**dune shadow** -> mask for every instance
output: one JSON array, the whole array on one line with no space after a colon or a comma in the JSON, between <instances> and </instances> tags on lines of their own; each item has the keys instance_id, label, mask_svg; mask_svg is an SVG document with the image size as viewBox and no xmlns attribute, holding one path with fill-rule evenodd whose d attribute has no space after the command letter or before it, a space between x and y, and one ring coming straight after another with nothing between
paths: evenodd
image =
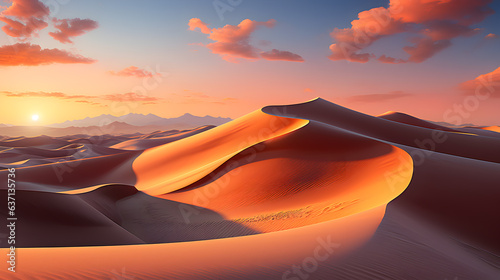
<instances>
[{"instance_id":1,"label":"dune shadow","mask_svg":"<svg viewBox=\"0 0 500 280\"><path fill-rule=\"evenodd\" d=\"M259 234L260 232L235 222L227 220L217 212L204 208L171 200L154 197L141 192L137 193L122 200L117 203L117 209L121 217L121 226L139 238L147 243L164 243L192 241L225 238L241 236Z\"/></svg>"},{"instance_id":2,"label":"dune shadow","mask_svg":"<svg viewBox=\"0 0 500 280\"><path fill-rule=\"evenodd\" d=\"M138 191L135 187L124 185L110 185L82 194L65 194L31 191L17 191L16 196L16 215L19 219L15 222L16 242L16 248L39 247L67 247L123 245L180 242L224 238L255 234L259 232L232 221L227 220L219 214L211 210L169 200L153 197ZM2 231L0 247L5 248L10 246ZM5 220L8 216L7 207L0 210L0 218ZM7 197L7 190L0 190L1 197Z\"/></svg>"},{"instance_id":3,"label":"dune shadow","mask_svg":"<svg viewBox=\"0 0 500 280\"><path fill-rule=\"evenodd\" d=\"M312 123L291 134L283 135L274 139L256 144L245 149L232 157L203 178L181 189L175 191L170 193L181 193L197 189L214 182L233 170L251 164L273 159L282 158L299 161L316 161L328 163L335 162L339 162L339 169L343 162L366 160L386 155L393 151L394 147L388 144L374 141L370 139L354 135L345 131L319 123ZM309 174L314 179L326 174L319 169ZM318 136L324 136L323 140L313 137L308 137L314 133Z\"/></svg>"}]
</instances>

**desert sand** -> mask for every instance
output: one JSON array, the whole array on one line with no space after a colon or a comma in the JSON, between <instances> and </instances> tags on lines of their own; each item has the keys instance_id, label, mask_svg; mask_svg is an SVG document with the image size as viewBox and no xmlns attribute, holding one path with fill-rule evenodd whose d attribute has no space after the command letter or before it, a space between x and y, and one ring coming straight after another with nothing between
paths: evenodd
<instances>
[{"instance_id":1,"label":"desert sand","mask_svg":"<svg viewBox=\"0 0 500 280\"><path fill-rule=\"evenodd\" d=\"M448 128L401 113L391 112L376 117L360 113L318 98L302 104L265 107L228 123L216 127L206 126L191 130L97 136L80 134L62 136L6 137L0 138L0 179L7 182L8 168L16 167L17 230L16 251L18 260L15 273L0 269L0 279L487 279L498 279L500 272L500 205L498 201L500 194L500 138L495 128ZM6 243L2 242L1 254L7 254ZM6 186L2 183L0 193L6 197ZM1 217L5 220L8 211L2 208Z\"/></svg>"}]
</instances>

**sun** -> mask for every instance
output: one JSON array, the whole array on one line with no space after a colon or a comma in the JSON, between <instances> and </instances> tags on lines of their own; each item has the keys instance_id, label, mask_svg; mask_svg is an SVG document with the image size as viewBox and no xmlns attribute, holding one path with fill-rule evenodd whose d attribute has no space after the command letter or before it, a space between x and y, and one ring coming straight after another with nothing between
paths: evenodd
<instances>
[{"instance_id":1,"label":"sun","mask_svg":"<svg viewBox=\"0 0 500 280\"><path fill-rule=\"evenodd\" d=\"M38 121L39 119L39 115L35 114L33 115L31 116L33 117L31 117L33 121Z\"/></svg>"}]
</instances>

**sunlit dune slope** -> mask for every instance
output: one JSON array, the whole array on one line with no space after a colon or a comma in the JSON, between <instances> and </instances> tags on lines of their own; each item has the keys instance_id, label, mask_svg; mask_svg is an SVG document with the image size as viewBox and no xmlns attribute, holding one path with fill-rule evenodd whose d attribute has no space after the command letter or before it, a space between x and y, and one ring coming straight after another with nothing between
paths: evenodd
<instances>
[{"instance_id":1,"label":"sunlit dune slope","mask_svg":"<svg viewBox=\"0 0 500 280\"><path fill-rule=\"evenodd\" d=\"M491 126L489 127L482 127L481 129L495 132L500 133L500 127L498 126Z\"/></svg>"},{"instance_id":2,"label":"sunlit dune slope","mask_svg":"<svg viewBox=\"0 0 500 280\"><path fill-rule=\"evenodd\" d=\"M261 232L280 230L321 222L353 214L386 204L402 192L410 181L413 169L410 156L398 148L317 122L312 122L291 133L279 136L248 148L229 160L203 179L183 189L160 196L163 198L210 209L234 221ZM190 216L195 209L186 208L186 215Z\"/></svg>"},{"instance_id":3,"label":"sunlit dune slope","mask_svg":"<svg viewBox=\"0 0 500 280\"><path fill-rule=\"evenodd\" d=\"M134 161L133 166L134 171L137 175L137 189L152 195L159 195L180 189L199 180L214 170L231 157L252 145L295 130L307 124L307 120L278 117L265 114L258 110L243 117L200 134L178 141L146 150Z\"/></svg>"},{"instance_id":4,"label":"sunlit dune slope","mask_svg":"<svg viewBox=\"0 0 500 280\"><path fill-rule=\"evenodd\" d=\"M197 279L281 279L285 271L291 270L293 264L301 264L305 257L313 257L317 254L323 258L322 265L340 258L357 248L372 236L383 217L385 207L379 207L355 215L309 226L289 230L249 236L201 241L161 244L118 246L51 248L23 248L16 250L23 260L19 262L16 274L0 269L0 278L17 279L137 279ZM1 254L7 251L0 249Z\"/></svg>"}]
</instances>

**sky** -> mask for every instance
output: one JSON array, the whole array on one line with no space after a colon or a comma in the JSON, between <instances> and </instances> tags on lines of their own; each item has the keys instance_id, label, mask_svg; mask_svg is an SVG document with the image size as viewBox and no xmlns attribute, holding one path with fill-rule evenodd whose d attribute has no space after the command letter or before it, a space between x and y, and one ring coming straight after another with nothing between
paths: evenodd
<instances>
[{"instance_id":1,"label":"sky","mask_svg":"<svg viewBox=\"0 0 500 280\"><path fill-rule=\"evenodd\" d=\"M0 123L18 125L44 125L106 114L121 116L129 113L152 114L167 118L180 116L186 113L236 118L267 105L300 103L319 97L351 109L374 115L392 111L404 112L423 119L448 122L453 124L500 125L500 55L500 18L496 12L500 7L500 1L478 0L359 0L347 1L247 0L183 1L53 0L0 0Z\"/></svg>"}]
</instances>

